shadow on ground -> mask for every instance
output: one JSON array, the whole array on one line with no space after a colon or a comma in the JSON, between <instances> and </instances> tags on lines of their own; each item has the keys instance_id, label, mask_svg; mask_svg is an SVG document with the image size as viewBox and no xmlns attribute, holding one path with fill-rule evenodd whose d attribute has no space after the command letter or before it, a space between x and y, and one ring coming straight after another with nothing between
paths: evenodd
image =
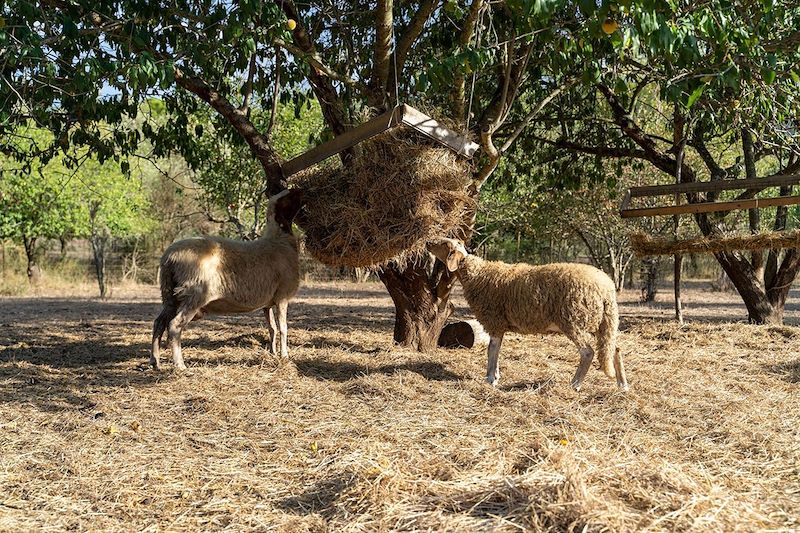
<instances>
[{"instance_id":1,"label":"shadow on ground","mask_svg":"<svg viewBox=\"0 0 800 533\"><path fill-rule=\"evenodd\" d=\"M295 364L300 375L326 381L346 382L367 375L376 373L390 375L403 371L408 371L418 374L429 381L458 381L466 379L465 376L452 372L440 363L427 361L420 361L397 364L392 364L376 366L365 364L356 364L330 361L323 358L297 360Z\"/></svg>"}]
</instances>

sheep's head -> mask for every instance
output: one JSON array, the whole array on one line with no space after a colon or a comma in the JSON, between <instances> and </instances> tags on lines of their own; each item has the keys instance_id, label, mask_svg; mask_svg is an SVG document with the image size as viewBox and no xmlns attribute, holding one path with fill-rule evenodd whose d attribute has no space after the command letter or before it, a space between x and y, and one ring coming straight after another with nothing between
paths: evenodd
<instances>
[{"instance_id":1,"label":"sheep's head","mask_svg":"<svg viewBox=\"0 0 800 533\"><path fill-rule=\"evenodd\" d=\"M294 219L304 204L303 190L284 190L270 198L267 210L267 221L274 221L283 232L291 234L291 227Z\"/></svg>"},{"instance_id":2,"label":"sheep's head","mask_svg":"<svg viewBox=\"0 0 800 533\"><path fill-rule=\"evenodd\" d=\"M456 271L462 259L466 257L468 253L463 243L459 240L447 238L440 238L427 242L426 249L444 263L450 272Z\"/></svg>"}]
</instances>

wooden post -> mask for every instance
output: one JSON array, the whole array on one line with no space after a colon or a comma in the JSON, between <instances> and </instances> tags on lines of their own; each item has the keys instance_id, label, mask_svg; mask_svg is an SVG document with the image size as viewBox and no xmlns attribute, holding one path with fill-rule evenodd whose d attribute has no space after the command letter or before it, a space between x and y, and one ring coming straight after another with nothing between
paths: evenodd
<instances>
[{"instance_id":1,"label":"wooden post","mask_svg":"<svg viewBox=\"0 0 800 533\"><path fill-rule=\"evenodd\" d=\"M685 118L676 108L675 117L675 122L674 141L678 146L678 150L676 154L676 185L681 184L682 168L686 143L688 139L684 130L685 124ZM674 257L674 297L675 315L676 319L680 325L684 324L682 311L681 290L682 261L683 256L677 253ZM673 215L674 235L676 241L678 239L680 216L677 212ZM676 206L680 205L680 193L676 192L675 197Z\"/></svg>"}]
</instances>

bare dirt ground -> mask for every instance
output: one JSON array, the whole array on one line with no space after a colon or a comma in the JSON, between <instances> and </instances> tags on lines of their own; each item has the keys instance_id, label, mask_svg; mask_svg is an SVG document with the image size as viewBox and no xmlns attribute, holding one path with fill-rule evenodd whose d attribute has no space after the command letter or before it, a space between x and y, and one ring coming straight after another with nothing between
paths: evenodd
<instances>
[{"instance_id":1,"label":"bare dirt ground","mask_svg":"<svg viewBox=\"0 0 800 533\"><path fill-rule=\"evenodd\" d=\"M672 323L671 294L665 288L655 306L638 306L635 292L622 293L622 347L632 388L627 395L616 391L612 380L593 368L580 394L568 387L579 356L563 336L508 336L501 355L502 382L496 390L484 384L485 348L421 354L391 347L392 306L383 288L375 284L305 284L290 311L290 358L287 364L263 354L266 332L261 314L214 318L193 323L183 336L187 373L146 369L151 324L159 308L155 287L120 289L106 302L75 293L0 300L0 531L66 530L97 531L360 531L677 530L718 531L791 530L800 528L800 355L800 329L794 326L764 327L744 324L745 311L735 295L709 293L696 281L685 288L687 326ZM786 323L800 323L800 293L792 293ZM459 297L459 317L468 311Z\"/></svg>"}]
</instances>

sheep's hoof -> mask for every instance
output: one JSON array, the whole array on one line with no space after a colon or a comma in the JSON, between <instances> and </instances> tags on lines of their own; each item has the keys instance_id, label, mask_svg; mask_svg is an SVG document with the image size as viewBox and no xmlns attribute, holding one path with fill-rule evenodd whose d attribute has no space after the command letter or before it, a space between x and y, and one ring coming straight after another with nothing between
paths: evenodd
<instances>
[{"instance_id":1,"label":"sheep's hoof","mask_svg":"<svg viewBox=\"0 0 800 533\"><path fill-rule=\"evenodd\" d=\"M581 382L572 381L571 384L572 388L577 392L579 392L581 388L582 384Z\"/></svg>"},{"instance_id":2,"label":"sheep's hoof","mask_svg":"<svg viewBox=\"0 0 800 533\"><path fill-rule=\"evenodd\" d=\"M486 378L486 382L493 387L497 386L499 382L499 378L498 378L491 376L487 376Z\"/></svg>"},{"instance_id":3,"label":"sheep's hoof","mask_svg":"<svg viewBox=\"0 0 800 533\"><path fill-rule=\"evenodd\" d=\"M626 383L622 384L619 384L618 387L621 392L628 392L629 390L629 385Z\"/></svg>"}]
</instances>

